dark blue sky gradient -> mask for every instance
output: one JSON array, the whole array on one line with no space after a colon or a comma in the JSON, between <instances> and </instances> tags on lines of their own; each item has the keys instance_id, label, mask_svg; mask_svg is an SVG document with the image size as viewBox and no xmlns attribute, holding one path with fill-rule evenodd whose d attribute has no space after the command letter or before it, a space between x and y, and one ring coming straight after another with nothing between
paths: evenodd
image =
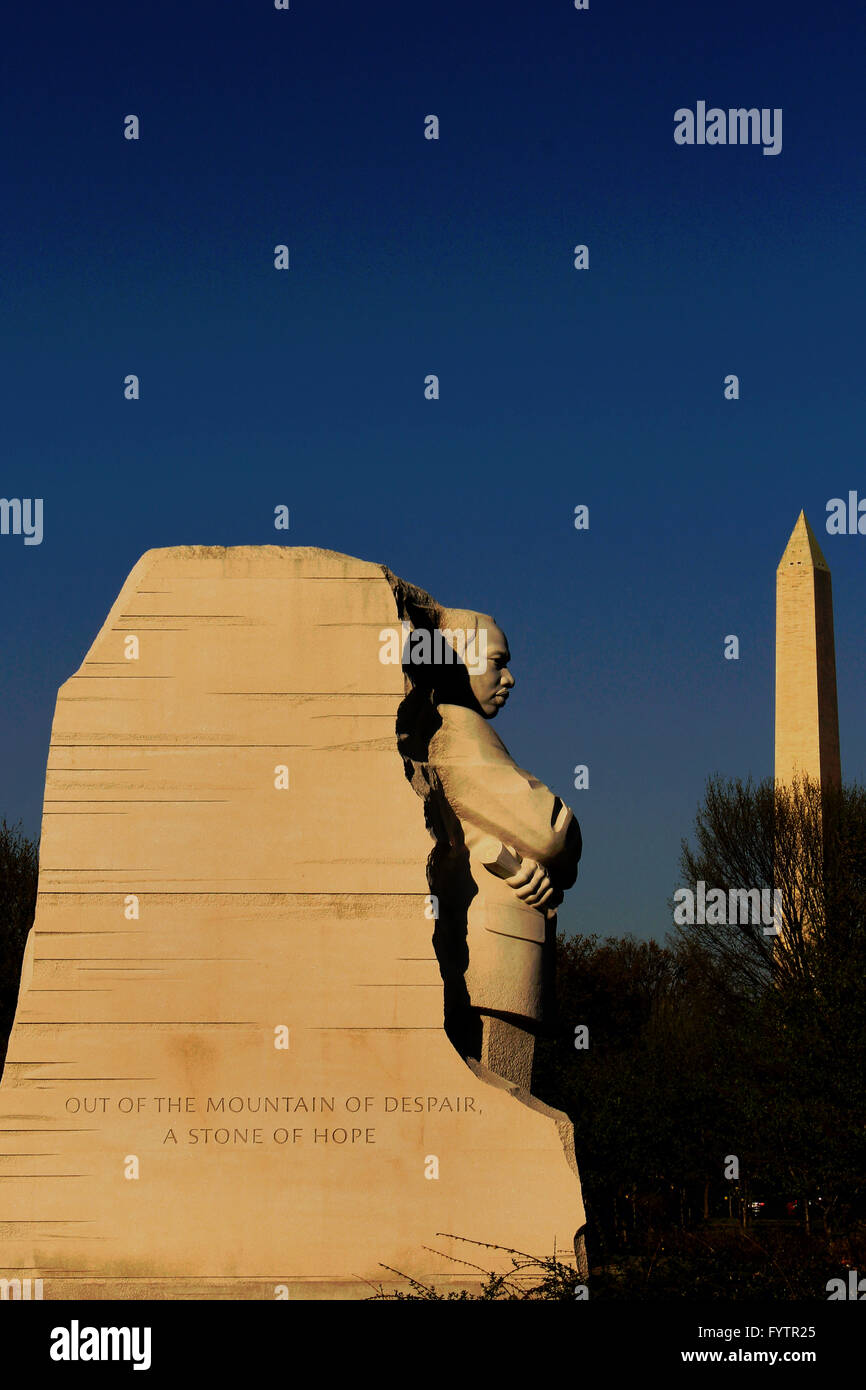
<instances>
[{"instance_id":1,"label":"dark blue sky gradient","mask_svg":"<svg viewBox=\"0 0 866 1390\"><path fill-rule=\"evenodd\" d=\"M863 458L863 11L850 3L642 4L442 0L434 6L293 0L287 14L262 1L174 3L18 6L4 21L2 274L4 435L0 496L45 498L44 544L0 536L0 813L37 834L55 690L78 667L130 568L145 549L178 544L315 544L384 563L447 603L495 612L511 638L517 689L497 727L514 756L574 804L584 830L584 869L560 919L571 930L664 936L680 851L709 773L771 774L774 571L800 508L805 506L834 574L843 772L852 781L866 775L866 658L862 636L866 537L826 536L826 500L866 486ZM783 152L767 158L758 147L677 147L673 111L702 99L710 105L783 108ZM289 535L272 529L276 503L291 507ZM572 791L574 764L590 765L590 790ZM141 141L123 140L123 116L140 115ZM572 246L589 244L590 271L573 270ZM141 376L141 401L123 400L123 377ZM740 662L722 659L726 633L741 637ZM289 244L292 270L274 271L273 247ZM590 505L590 531L573 530L575 504ZM723 378L738 373L742 399L723 400ZM424 400L424 375L440 375L441 400ZM427 113L441 117L439 143L422 138Z\"/></svg>"}]
</instances>

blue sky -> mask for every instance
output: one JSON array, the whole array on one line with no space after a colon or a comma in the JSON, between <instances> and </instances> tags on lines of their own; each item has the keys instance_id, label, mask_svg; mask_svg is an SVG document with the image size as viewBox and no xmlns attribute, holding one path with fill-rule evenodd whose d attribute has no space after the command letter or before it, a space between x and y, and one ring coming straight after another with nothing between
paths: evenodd
<instances>
[{"instance_id":1,"label":"blue sky","mask_svg":"<svg viewBox=\"0 0 866 1390\"><path fill-rule=\"evenodd\" d=\"M182 543L319 545L383 563L448 604L494 612L510 636L517 690L496 726L515 757L574 804L584 832L583 872L560 917L569 930L664 935L680 850L709 774L771 774L774 571L801 506L806 509L834 575L843 774L854 781L866 774L866 658L861 637L866 537L825 534L826 501L866 485L862 456L862 58L866 21L849 3L642 4L442 0L435 6L292 1L291 9L187 0L182 4L19 7L5 22L2 280L4 410L0 496L44 498L43 544L1 535L0 813L37 834L55 690L79 665L130 568L145 549ZM766 158L759 147L678 147L673 138L675 109L707 105L783 108L783 152ZM291 508L289 535L272 530L277 503ZM589 764L590 789L572 791L574 764ZM142 399L124 401L123 378L138 373ZM290 246L291 270L273 269L275 244ZM590 270L574 270L572 247L589 245ZM723 660L726 634L740 636L740 661ZM122 138L128 112L141 119L140 141ZM723 399L726 374L740 376L740 400ZM424 140L424 116L439 115L440 140ZM426 374L440 376L440 400L424 400ZM590 506L589 531L574 530L574 507Z\"/></svg>"}]
</instances>

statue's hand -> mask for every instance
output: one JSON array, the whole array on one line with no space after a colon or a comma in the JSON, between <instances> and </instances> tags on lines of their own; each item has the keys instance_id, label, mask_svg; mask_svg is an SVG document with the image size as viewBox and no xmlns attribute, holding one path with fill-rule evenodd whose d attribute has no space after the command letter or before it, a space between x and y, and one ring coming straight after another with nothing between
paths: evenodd
<instances>
[{"instance_id":1,"label":"statue's hand","mask_svg":"<svg viewBox=\"0 0 866 1390\"><path fill-rule=\"evenodd\" d=\"M521 900L531 907L552 910L562 902L562 893L555 888L543 867L531 859L523 858L519 869L512 875L504 880Z\"/></svg>"}]
</instances>

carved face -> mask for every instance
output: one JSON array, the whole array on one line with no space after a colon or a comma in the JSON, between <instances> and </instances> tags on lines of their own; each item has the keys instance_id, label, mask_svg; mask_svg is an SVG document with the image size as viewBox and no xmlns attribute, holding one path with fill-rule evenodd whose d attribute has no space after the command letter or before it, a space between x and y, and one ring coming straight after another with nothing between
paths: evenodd
<instances>
[{"instance_id":1,"label":"carved face","mask_svg":"<svg viewBox=\"0 0 866 1390\"><path fill-rule=\"evenodd\" d=\"M492 719L504 705L515 682L508 668L510 654L505 634L496 626L489 624L486 628L486 668L482 673L470 675L469 680L473 695L485 718Z\"/></svg>"}]
</instances>

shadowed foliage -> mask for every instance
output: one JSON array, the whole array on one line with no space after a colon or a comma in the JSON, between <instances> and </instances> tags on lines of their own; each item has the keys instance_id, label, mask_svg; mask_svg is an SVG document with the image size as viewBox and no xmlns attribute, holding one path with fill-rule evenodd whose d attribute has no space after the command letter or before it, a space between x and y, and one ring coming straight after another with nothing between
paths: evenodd
<instances>
[{"instance_id":1,"label":"shadowed foliage","mask_svg":"<svg viewBox=\"0 0 866 1390\"><path fill-rule=\"evenodd\" d=\"M27 936L35 914L38 871L38 843L24 836L18 825L9 826L4 819L0 824L0 1068L5 1057L8 1036L13 1022L22 962Z\"/></svg>"},{"instance_id":2,"label":"shadowed foliage","mask_svg":"<svg viewBox=\"0 0 866 1390\"><path fill-rule=\"evenodd\" d=\"M589 1253L597 1290L652 1288L671 1287L672 1270L693 1265L694 1285L717 1283L714 1253L736 1241L745 1282L754 1292L763 1279L770 1297L805 1296L804 1278L817 1280L814 1296L866 1237L866 791L857 785L821 793L808 779L787 788L712 778L696 818L693 841L683 844L680 884L693 890L701 880L709 890L780 889L777 936L759 920L682 923L661 944L627 938L559 940L557 971L558 1019L554 1035L538 1044L534 1092L572 1117L587 1209ZM575 1048L575 1028L589 1028L589 1048Z\"/></svg>"}]
</instances>

